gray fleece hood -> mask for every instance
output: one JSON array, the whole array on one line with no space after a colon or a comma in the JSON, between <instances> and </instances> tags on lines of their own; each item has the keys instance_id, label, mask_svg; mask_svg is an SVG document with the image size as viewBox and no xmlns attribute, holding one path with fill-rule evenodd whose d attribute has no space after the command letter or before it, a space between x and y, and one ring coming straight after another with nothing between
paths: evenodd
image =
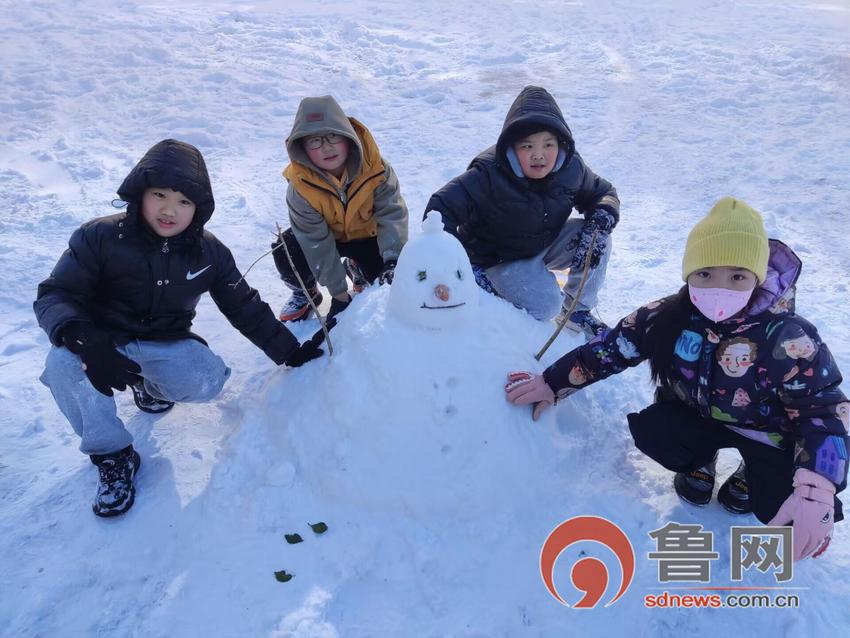
<instances>
[{"instance_id":1,"label":"gray fleece hood","mask_svg":"<svg viewBox=\"0 0 850 638\"><path fill-rule=\"evenodd\" d=\"M309 158L301 142L303 138L334 133L344 136L351 141L346 167L349 175L353 176L359 173L363 151L361 143L349 119L335 99L329 95L304 98L299 105L291 131L286 140L286 148L291 161L299 163L321 173L321 171Z\"/></svg>"}]
</instances>

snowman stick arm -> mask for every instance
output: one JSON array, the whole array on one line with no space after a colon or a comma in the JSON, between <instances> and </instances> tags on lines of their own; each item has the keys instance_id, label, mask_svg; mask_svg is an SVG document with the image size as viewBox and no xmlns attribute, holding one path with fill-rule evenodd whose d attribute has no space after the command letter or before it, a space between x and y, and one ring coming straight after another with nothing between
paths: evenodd
<instances>
[{"instance_id":1,"label":"snowman stick arm","mask_svg":"<svg viewBox=\"0 0 850 638\"><path fill-rule=\"evenodd\" d=\"M557 326L555 331L549 339L535 356L535 360L539 361L560 333L577 305L580 298L590 270L589 250L585 258L584 269L574 297L568 309L564 314L562 319ZM589 245L593 246L595 242L598 231L594 229Z\"/></svg>"},{"instance_id":2,"label":"snowman stick arm","mask_svg":"<svg viewBox=\"0 0 850 638\"><path fill-rule=\"evenodd\" d=\"M309 304L315 313L325 337L328 347L328 356L333 356L333 349L328 330L326 326L325 319L320 313L299 272L295 265L282 234L282 230L276 221L277 232L279 243L273 250L282 247L292 270L296 277L302 290L304 292Z\"/></svg>"},{"instance_id":3,"label":"snowman stick arm","mask_svg":"<svg viewBox=\"0 0 850 638\"><path fill-rule=\"evenodd\" d=\"M268 255L274 252L275 248L273 248L266 252L261 255L256 259L252 263L241 277L234 283L228 285L233 288L239 287L239 284L246 280L246 276L253 268L258 262ZM280 233L278 233L278 237L280 237Z\"/></svg>"}]
</instances>

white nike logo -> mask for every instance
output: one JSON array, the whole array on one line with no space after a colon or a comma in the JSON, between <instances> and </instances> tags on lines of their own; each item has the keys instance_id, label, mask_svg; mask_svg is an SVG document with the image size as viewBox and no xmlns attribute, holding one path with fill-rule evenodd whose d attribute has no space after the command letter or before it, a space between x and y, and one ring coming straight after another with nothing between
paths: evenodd
<instances>
[{"instance_id":1,"label":"white nike logo","mask_svg":"<svg viewBox=\"0 0 850 638\"><path fill-rule=\"evenodd\" d=\"M204 272L209 268L211 267L211 263L210 265L208 265L204 268L198 271L193 273L192 271L187 272L186 277L187 280L191 280L195 278Z\"/></svg>"}]
</instances>

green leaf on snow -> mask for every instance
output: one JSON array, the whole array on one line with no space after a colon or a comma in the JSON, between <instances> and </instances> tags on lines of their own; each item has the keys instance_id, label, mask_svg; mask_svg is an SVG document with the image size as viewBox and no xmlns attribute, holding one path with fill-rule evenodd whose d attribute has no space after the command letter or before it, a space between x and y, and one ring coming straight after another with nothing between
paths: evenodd
<instances>
[{"instance_id":1,"label":"green leaf on snow","mask_svg":"<svg viewBox=\"0 0 850 638\"><path fill-rule=\"evenodd\" d=\"M285 538L288 544L295 544L303 542L303 538L299 534L295 533L296 534L285 534Z\"/></svg>"},{"instance_id":2,"label":"green leaf on snow","mask_svg":"<svg viewBox=\"0 0 850 638\"><path fill-rule=\"evenodd\" d=\"M294 574L289 574L284 570L274 572L275 577L278 582L287 582L293 578Z\"/></svg>"},{"instance_id":3,"label":"green leaf on snow","mask_svg":"<svg viewBox=\"0 0 850 638\"><path fill-rule=\"evenodd\" d=\"M314 524L309 524L312 530L317 534L323 534L328 530L328 526L323 522L321 522Z\"/></svg>"}]
</instances>

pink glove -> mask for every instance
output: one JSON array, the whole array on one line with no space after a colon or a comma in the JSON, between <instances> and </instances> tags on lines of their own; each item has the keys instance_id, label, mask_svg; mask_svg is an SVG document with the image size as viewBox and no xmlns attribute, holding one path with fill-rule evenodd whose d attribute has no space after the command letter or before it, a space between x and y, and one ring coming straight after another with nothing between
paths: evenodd
<instances>
[{"instance_id":1,"label":"pink glove","mask_svg":"<svg viewBox=\"0 0 850 638\"><path fill-rule=\"evenodd\" d=\"M508 401L516 405L534 404L532 415L533 420L537 421L543 411L555 403L555 394L545 381L542 375L536 375L526 372L511 372L508 376L508 383L504 386Z\"/></svg>"},{"instance_id":2,"label":"pink glove","mask_svg":"<svg viewBox=\"0 0 850 638\"><path fill-rule=\"evenodd\" d=\"M798 561L810 555L815 558L821 555L829 544L834 523L834 505L835 485L828 479L812 471L799 467L795 472L793 482L794 492L789 496L769 523L768 526L793 524L794 548L794 560Z\"/></svg>"}]
</instances>

